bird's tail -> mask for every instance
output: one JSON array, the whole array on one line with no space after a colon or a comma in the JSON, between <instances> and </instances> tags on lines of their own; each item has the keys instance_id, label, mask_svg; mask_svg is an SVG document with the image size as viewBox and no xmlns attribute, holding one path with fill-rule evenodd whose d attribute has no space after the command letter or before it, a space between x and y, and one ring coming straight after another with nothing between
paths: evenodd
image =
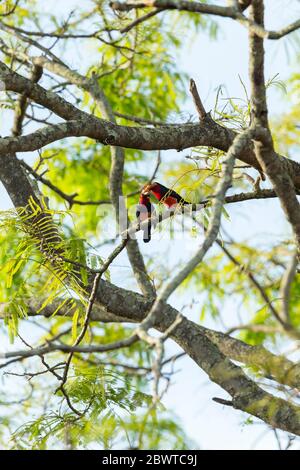
<instances>
[{"instance_id":1,"label":"bird's tail","mask_svg":"<svg viewBox=\"0 0 300 470\"><path fill-rule=\"evenodd\" d=\"M199 203L192 203L188 201L185 200L180 203L183 205L190 206L192 212L199 210L199 206L199 205L203 207L200 207L201 208L205 208L209 203L209 201L208 200L202 201Z\"/></svg>"}]
</instances>

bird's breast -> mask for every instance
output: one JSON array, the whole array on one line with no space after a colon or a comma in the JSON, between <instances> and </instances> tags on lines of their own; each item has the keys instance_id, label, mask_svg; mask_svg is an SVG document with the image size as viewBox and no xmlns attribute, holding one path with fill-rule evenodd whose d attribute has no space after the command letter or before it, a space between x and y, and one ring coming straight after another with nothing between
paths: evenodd
<instances>
[{"instance_id":1,"label":"bird's breast","mask_svg":"<svg viewBox=\"0 0 300 470\"><path fill-rule=\"evenodd\" d=\"M174 205L176 205L178 203L177 199L171 196L167 196L169 197L166 197L163 201L166 206L171 207Z\"/></svg>"}]
</instances>

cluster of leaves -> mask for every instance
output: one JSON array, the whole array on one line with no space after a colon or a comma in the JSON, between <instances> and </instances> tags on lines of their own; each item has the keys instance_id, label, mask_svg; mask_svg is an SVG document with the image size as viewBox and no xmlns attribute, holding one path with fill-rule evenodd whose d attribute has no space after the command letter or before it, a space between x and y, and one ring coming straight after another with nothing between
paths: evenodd
<instances>
[{"instance_id":1,"label":"cluster of leaves","mask_svg":"<svg viewBox=\"0 0 300 470\"><path fill-rule=\"evenodd\" d=\"M19 5L18 6L17 11L18 15L14 15L14 20L16 21L16 25L20 26L24 23L25 19L30 17L30 9L35 6L36 2L36 0L29 0L25 3L27 4ZM6 0L3 2L1 2L0 7L0 16L3 15L5 19L5 20L9 22L12 18L12 15L9 14L14 11L15 6L16 2L13 0Z\"/></svg>"},{"instance_id":2,"label":"cluster of leaves","mask_svg":"<svg viewBox=\"0 0 300 470\"><path fill-rule=\"evenodd\" d=\"M8 323L11 341L18 331L18 318L26 318L28 309L26 301L37 296L44 299L37 314L56 301L56 307L52 315L56 315L64 306L66 312L73 312L75 327L79 317L87 301L87 294L84 288L88 281L88 270L80 266L75 273L72 261L86 265L86 255L83 240L76 238L64 238L59 235L60 239L54 243L50 240L59 233L59 228L62 224L62 218L66 216L67 212L49 210L44 202L41 206L31 199L28 206L17 211L12 210L1 213L0 228L2 264L0 278L1 288L1 301L6 303L7 315L4 320ZM35 231L29 228L29 219L34 220ZM72 299L75 294L78 300Z\"/></svg>"},{"instance_id":3,"label":"cluster of leaves","mask_svg":"<svg viewBox=\"0 0 300 470\"><path fill-rule=\"evenodd\" d=\"M40 449L55 448L63 446L67 449L110 449L115 447L127 449L162 449L166 448L183 449L189 448L187 439L175 419L162 412L158 415L156 411L135 414L136 407L141 407L144 397L137 393L130 405L130 416L120 416L110 410L104 412L102 418L98 417L101 411L96 408L93 413L86 416L79 421L75 421L73 416L69 414L61 416L54 413L40 416L37 421L30 421L13 435L12 441L16 443L12 448L19 449ZM119 401L122 394L120 393L113 398ZM124 394L128 395L125 389Z\"/></svg>"}]
</instances>

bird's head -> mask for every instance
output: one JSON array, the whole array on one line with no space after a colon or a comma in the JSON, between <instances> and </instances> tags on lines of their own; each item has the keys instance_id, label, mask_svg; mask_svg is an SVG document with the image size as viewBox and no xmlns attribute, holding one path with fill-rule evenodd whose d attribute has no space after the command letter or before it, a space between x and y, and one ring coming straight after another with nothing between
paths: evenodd
<instances>
[{"instance_id":1,"label":"bird's head","mask_svg":"<svg viewBox=\"0 0 300 470\"><path fill-rule=\"evenodd\" d=\"M139 200L139 204L144 205L148 205L146 204L150 203L150 199L149 194L144 194L142 191L140 194Z\"/></svg>"}]
</instances>

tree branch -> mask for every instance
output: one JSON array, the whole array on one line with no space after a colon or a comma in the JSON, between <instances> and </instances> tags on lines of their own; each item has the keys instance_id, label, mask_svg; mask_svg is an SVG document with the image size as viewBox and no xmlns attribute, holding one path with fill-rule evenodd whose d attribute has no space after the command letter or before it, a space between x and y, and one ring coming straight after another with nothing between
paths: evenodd
<instances>
[{"instance_id":1,"label":"tree branch","mask_svg":"<svg viewBox=\"0 0 300 470\"><path fill-rule=\"evenodd\" d=\"M129 11L133 9L150 8L148 7L159 9L161 11L174 10L185 11L189 12L230 18L238 21L254 33L260 37L275 40L277 40L295 31L300 28L300 19L284 27L277 31L267 31L259 22L247 18L242 12L252 3L248 1L239 0L238 7L234 6L223 7L218 5L204 4L196 2L183 0L147 0L136 2L129 0L125 2L113 1L110 4L111 8L116 11Z\"/></svg>"},{"instance_id":2,"label":"tree branch","mask_svg":"<svg viewBox=\"0 0 300 470\"><path fill-rule=\"evenodd\" d=\"M226 359L222 352L229 354L235 360L249 364L260 364L260 368L283 383L289 382L295 386L299 386L300 374L299 367L286 359L271 354L261 347L253 347L220 333L209 330L194 323L182 316L182 320L170 335L203 370L208 374L212 381L218 384L231 395L234 407L247 412L278 428L300 435L300 408L281 399L274 397L261 389L243 373L241 369ZM140 322L149 310L149 301L139 294L114 286L108 282L101 280L97 294L97 301L105 308L97 314L97 310L92 313L91 320L103 321L109 314L123 321L135 321ZM112 345L80 346L72 349L70 345L52 344L43 348L5 353L6 358L44 354L57 350L65 352L103 352L111 350ZM177 310L166 304L162 306L161 315L156 319L155 328L164 331L173 324L178 314ZM121 347L128 346L128 340L123 340L113 347Z\"/></svg>"},{"instance_id":3,"label":"tree branch","mask_svg":"<svg viewBox=\"0 0 300 470\"><path fill-rule=\"evenodd\" d=\"M17 139L13 138L0 139L0 153L4 154L10 151L31 151L36 150L52 142L71 136L87 136L100 141L105 145L110 144L127 148L133 148L145 150L161 150L174 149L181 150L185 148L200 146L206 146L213 147L226 152L229 148L237 134L233 129L228 129L211 120L206 120L194 125L163 126L162 128L153 128L122 126L100 119L81 111L54 93L46 90L38 85L33 85L30 81L16 73L9 70L7 66L0 62L0 76L7 89L19 93L26 91L30 98L69 122L57 125L48 126L27 136L23 136ZM285 173L290 176L296 186L300 187L300 163L278 156ZM238 158L262 172L262 168L258 162L252 145L249 140L249 145Z\"/></svg>"}]
</instances>

